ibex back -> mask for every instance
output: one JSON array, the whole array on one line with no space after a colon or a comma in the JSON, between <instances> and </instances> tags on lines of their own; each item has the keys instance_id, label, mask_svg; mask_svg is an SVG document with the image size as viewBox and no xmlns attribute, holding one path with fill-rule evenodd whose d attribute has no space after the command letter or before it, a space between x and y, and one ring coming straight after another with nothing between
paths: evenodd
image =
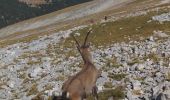
<instances>
[{"instance_id":1,"label":"ibex back","mask_svg":"<svg viewBox=\"0 0 170 100\"><path fill-rule=\"evenodd\" d=\"M86 96L86 95L91 93L96 97L94 98L98 99L96 83L97 79L100 75L100 73L96 67L94 65L92 61L92 56L90 52L89 47L91 45L87 44L87 40L90 33L90 30L87 34L87 35L84 41L84 44L80 46L79 42L76 39L72 34L72 36L76 43L77 44L77 48L83 59L84 63L82 70L75 75L70 77L63 85L62 88L63 95L65 95L65 97L68 93L69 94L69 98L72 100L81 100L87 97Z\"/></svg>"}]
</instances>

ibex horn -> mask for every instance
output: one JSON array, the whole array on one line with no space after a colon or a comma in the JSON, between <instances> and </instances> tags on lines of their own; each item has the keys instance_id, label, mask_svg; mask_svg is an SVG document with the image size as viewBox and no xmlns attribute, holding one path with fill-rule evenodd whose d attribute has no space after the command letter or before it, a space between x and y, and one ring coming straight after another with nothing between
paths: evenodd
<instances>
[{"instance_id":1,"label":"ibex horn","mask_svg":"<svg viewBox=\"0 0 170 100\"><path fill-rule=\"evenodd\" d=\"M71 35L75 41L77 45L77 48L80 54L81 55L84 62L85 64L85 59L80 49L80 44L79 43L74 36L75 35Z\"/></svg>"},{"instance_id":2,"label":"ibex horn","mask_svg":"<svg viewBox=\"0 0 170 100\"><path fill-rule=\"evenodd\" d=\"M78 47L80 48L80 45L76 38L75 39L74 35L71 35L75 41Z\"/></svg>"},{"instance_id":3,"label":"ibex horn","mask_svg":"<svg viewBox=\"0 0 170 100\"><path fill-rule=\"evenodd\" d=\"M91 30L89 30L87 34L85 39L83 47L84 46L86 46L86 44L88 37L91 32Z\"/></svg>"}]
</instances>

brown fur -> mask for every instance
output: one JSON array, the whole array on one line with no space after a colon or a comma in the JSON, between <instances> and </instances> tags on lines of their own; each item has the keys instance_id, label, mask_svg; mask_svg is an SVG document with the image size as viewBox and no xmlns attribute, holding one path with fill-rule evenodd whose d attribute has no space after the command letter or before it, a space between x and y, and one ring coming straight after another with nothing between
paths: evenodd
<instances>
[{"instance_id":1,"label":"brown fur","mask_svg":"<svg viewBox=\"0 0 170 100\"><path fill-rule=\"evenodd\" d=\"M76 39L74 38L76 37L73 37L75 40L77 44L77 47L83 59L84 63L82 70L75 75L70 77L63 85L62 87L62 91L65 92L69 93L69 98L72 100L83 100L81 99L86 98L86 95L92 93L97 97L95 98L98 98L97 94L97 90L96 83L97 79L99 76L99 72L98 70L94 65L92 61L92 57L90 52L89 47L86 43L88 35L89 35L89 31L85 39L84 43L85 44L80 47L80 46Z\"/></svg>"}]
</instances>

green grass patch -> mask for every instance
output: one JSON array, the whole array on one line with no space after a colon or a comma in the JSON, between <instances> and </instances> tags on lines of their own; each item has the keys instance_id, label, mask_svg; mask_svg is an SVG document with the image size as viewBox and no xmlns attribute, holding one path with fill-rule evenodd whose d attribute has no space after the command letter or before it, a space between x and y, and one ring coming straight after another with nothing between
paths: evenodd
<instances>
[{"instance_id":1,"label":"green grass patch","mask_svg":"<svg viewBox=\"0 0 170 100\"><path fill-rule=\"evenodd\" d=\"M27 96L34 95L38 93L39 92L37 88L37 84L33 84L30 88L27 94Z\"/></svg>"},{"instance_id":2,"label":"green grass patch","mask_svg":"<svg viewBox=\"0 0 170 100\"><path fill-rule=\"evenodd\" d=\"M130 65L128 66L132 66L137 63L140 63L139 59L136 58L126 64Z\"/></svg>"},{"instance_id":3,"label":"green grass patch","mask_svg":"<svg viewBox=\"0 0 170 100\"><path fill-rule=\"evenodd\" d=\"M102 92L98 93L99 99L100 100L108 100L111 96L113 99L114 100L119 100L125 98L125 95L123 91L124 91L124 88L120 86L118 87L117 87L114 89L109 90L105 90ZM88 96L87 100L94 100L94 98L91 94L90 96Z\"/></svg>"},{"instance_id":4,"label":"green grass patch","mask_svg":"<svg viewBox=\"0 0 170 100\"><path fill-rule=\"evenodd\" d=\"M153 53L150 53L150 54L144 57L143 59L145 60L150 59L154 61L152 62L156 62L160 61L160 58L158 57L159 56Z\"/></svg>"},{"instance_id":5,"label":"green grass patch","mask_svg":"<svg viewBox=\"0 0 170 100\"><path fill-rule=\"evenodd\" d=\"M117 61L116 57L111 58L113 59L106 59L107 61L106 66L112 67L116 67L117 68L121 66L121 65L117 63Z\"/></svg>"},{"instance_id":6,"label":"green grass patch","mask_svg":"<svg viewBox=\"0 0 170 100\"><path fill-rule=\"evenodd\" d=\"M166 80L169 81L170 81L170 72L168 72L166 76Z\"/></svg>"},{"instance_id":7,"label":"green grass patch","mask_svg":"<svg viewBox=\"0 0 170 100\"><path fill-rule=\"evenodd\" d=\"M113 88L112 82L106 82L104 85L105 88Z\"/></svg>"},{"instance_id":8,"label":"green grass patch","mask_svg":"<svg viewBox=\"0 0 170 100\"><path fill-rule=\"evenodd\" d=\"M59 75L57 78L58 81L64 81L65 79L66 78L62 75Z\"/></svg>"},{"instance_id":9,"label":"green grass patch","mask_svg":"<svg viewBox=\"0 0 170 100\"><path fill-rule=\"evenodd\" d=\"M108 46L113 43L118 42L128 42L129 40L129 38L125 38L130 36L130 40L136 40L138 41L140 37L147 37L151 35L152 35L154 30L169 31L170 31L170 24L169 22L165 22L162 24L161 24L157 21L153 21L149 22L147 21L152 20L152 16L153 16L168 12L168 10L166 9L156 13L158 12L149 12L149 13L145 15L137 16L133 17L125 18L112 22L107 22L100 24L95 24L86 28L75 31L73 34L78 32L78 33L82 34L78 37L75 37L81 42L83 42L84 38L85 37L88 30L91 29L92 29L92 33L90 34L89 41L96 46L102 46L100 45L107 46ZM73 39L69 38L68 38L65 43L64 45L71 47L73 45L72 42L69 42Z\"/></svg>"},{"instance_id":10,"label":"green grass patch","mask_svg":"<svg viewBox=\"0 0 170 100\"><path fill-rule=\"evenodd\" d=\"M108 73L108 77L115 80L119 81L123 79L124 77L125 79L126 74L121 73L121 74Z\"/></svg>"}]
</instances>

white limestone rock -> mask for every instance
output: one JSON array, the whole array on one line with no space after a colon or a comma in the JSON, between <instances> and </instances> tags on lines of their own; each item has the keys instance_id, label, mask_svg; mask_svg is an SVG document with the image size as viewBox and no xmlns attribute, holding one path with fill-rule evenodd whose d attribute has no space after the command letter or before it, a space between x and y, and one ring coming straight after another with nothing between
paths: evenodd
<instances>
[{"instance_id":1,"label":"white limestone rock","mask_svg":"<svg viewBox=\"0 0 170 100\"><path fill-rule=\"evenodd\" d=\"M153 31L154 34L153 35L155 36L164 38L170 36L165 33L161 31Z\"/></svg>"},{"instance_id":2,"label":"white limestone rock","mask_svg":"<svg viewBox=\"0 0 170 100\"><path fill-rule=\"evenodd\" d=\"M153 16L152 19L152 20L159 21L161 23L168 21L170 21L170 12L166 13L164 13L160 15Z\"/></svg>"},{"instance_id":3,"label":"white limestone rock","mask_svg":"<svg viewBox=\"0 0 170 100\"><path fill-rule=\"evenodd\" d=\"M30 77L33 78L37 77L39 73L40 74L42 70L42 68L38 67L34 69L33 69L31 73L30 72Z\"/></svg>"}]
</instances>

